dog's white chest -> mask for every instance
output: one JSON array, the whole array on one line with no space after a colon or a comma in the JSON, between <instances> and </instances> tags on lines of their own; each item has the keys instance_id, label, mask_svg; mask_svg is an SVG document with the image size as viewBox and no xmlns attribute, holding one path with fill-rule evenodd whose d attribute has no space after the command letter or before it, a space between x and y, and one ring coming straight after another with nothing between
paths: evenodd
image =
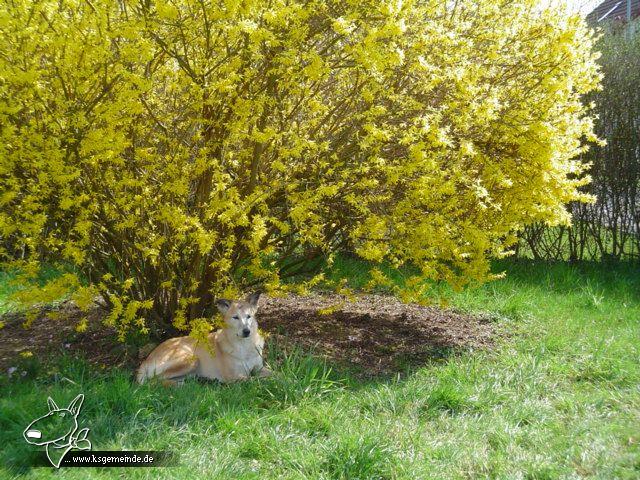
<instances>
[{"instance_id":1,"label":"dog's white chest","mask_svg":"<svg viewBox=\"0 0 640 480\"><path fill-rule=\"evenodd\" d=\"M240 376L247 376L251 374L251 372L262 367L262 358L255 345L252 342L235 349L235 350L232 354L236 360L234 367L235 373Z\"/></svg>"},{"instance_id":2,"label":"dog's white chest","mask_svg":"<svg viewBox=\"0 0 640 480\"><path fill-rule=\"evenodd\" d=\"M262 369L263 365L261 353L263 342L262 338L241 340L237 341L232 337L232 341L228 341L228 338L218 337L218 341L216 341L213 355L201 348L198 349L197 354L200 360L197 374L209 378L215 378L221 381L227 381L245 378Z\"/></svg>"}]
</instances>

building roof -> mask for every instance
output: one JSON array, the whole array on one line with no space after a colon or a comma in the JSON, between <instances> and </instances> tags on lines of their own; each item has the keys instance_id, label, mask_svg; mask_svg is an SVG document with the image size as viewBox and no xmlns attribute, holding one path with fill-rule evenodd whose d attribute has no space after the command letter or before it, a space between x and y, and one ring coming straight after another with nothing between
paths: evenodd
<instances>
[{"instance_id":1,"label":"building roof","mask_svg":"<svg viewBox=\"0 0 640 480\"><path fill-rule=\"evenodd\" d=\"M625 21L627 17L627 0L605 0L587 15L587 20L591 23L596 23L608 20L620 20ZM631 0L631 19L640 16L640 0Z\"/></svg>"}]
</instances>

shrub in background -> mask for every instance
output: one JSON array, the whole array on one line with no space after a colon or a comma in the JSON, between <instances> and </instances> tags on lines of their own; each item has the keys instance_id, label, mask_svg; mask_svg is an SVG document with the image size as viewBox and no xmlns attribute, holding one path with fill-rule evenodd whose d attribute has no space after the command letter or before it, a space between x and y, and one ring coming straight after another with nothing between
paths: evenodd
<instances>
[{"instance_id":1,"label":"shrub in background","mask_svg":"<svg viewBox=\"0 0 640 480\"><path fill-rule=\"evenodd\" d=\"M214 295L232 295L248 285L259 283L271 292L280 289L282 279L330 262L334 252L347 248L372 263L374 284L387 281L377 264L414 265L419 273L406 282L419 295L428 279L445 280L457 286L490 278L488 257L505 255L515 239L514 232L535 221L567 222L566 202L588 199L576 189L588 180L576 156L584 150L581 141L592 136L592 123L579 98L597 86L598 74L591 48L594 39L580 18L544 8L538 1L425 1L227 0L121 1L101 0L13 0L0 6L0 233L4 266L17 272L19 281L29 285L44 263L65 265L67 273L54 280L21 290L22 299L34 305L69 290L83 308L99 293L112 309L107 319L123 336L131 329L161 333L167 326L204 332L209 328L208 313ZM306 285L322 279L319 272Z\"/></svg>"},{"instance_id":2,"label":"shrub in background","mask_svg":"<svg viewBox=\"0 0 640 480\"><path fill-rule=\"evenodd\" d=\"M571 205L572 225L549 228L544 224L539 223L525 227L520 253L540 258L559 260L635 259L640 261L640 19L636 19L635 23L606 25L596 47L603 54L598 61L603 75L602 89L588 95L585 100L595 104L595 133L605 140L607 144L596 145L582 156L592 165L589 172L594 180L583 190L598 197L595 203L575 203Z\"/></svg>"}]
</instances>

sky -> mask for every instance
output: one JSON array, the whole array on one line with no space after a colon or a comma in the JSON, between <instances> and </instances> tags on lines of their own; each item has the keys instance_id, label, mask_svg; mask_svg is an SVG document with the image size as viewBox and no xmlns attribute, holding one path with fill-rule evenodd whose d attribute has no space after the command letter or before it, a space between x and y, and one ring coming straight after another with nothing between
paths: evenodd
<instances>
[{"instance_id":1,"label":"sky","mask_svg":"<svg viewBox=\"0 0 640 480\"><path fill-rule=\"evenodd\" d=\"M576 12L580 12L586 15L595 7L600 4L604 0L556 0L554 1L562 2L566 3L572 11Z\"/></svg>"}]
</instances>

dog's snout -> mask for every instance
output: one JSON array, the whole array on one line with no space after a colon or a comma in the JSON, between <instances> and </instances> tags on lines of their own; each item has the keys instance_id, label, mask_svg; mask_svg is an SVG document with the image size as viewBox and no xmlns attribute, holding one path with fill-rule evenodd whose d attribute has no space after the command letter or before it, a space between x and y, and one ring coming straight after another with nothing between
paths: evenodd
<instances>
[{"instance_id":1,"label":"dog's snout","mask_svg":"<svg viewBox=\"0 0 640 480\"><path fill-rule=\"evenodd\" d=\"M244 328L242 331L242 336L244 337L248 337L250 334L251 333L249 328Z\"/></svg>"},{"instance_id":2,"label":"dog's snout","mask_svg":"<svg viewBox=\"0 0 640 480\"><path fill-rule=\"evenodd\" d=\"M40 439L42 435L40 431L39 430L31 429L26 432L26 437L31 438Z\"/></svg>"}]
</instances>

